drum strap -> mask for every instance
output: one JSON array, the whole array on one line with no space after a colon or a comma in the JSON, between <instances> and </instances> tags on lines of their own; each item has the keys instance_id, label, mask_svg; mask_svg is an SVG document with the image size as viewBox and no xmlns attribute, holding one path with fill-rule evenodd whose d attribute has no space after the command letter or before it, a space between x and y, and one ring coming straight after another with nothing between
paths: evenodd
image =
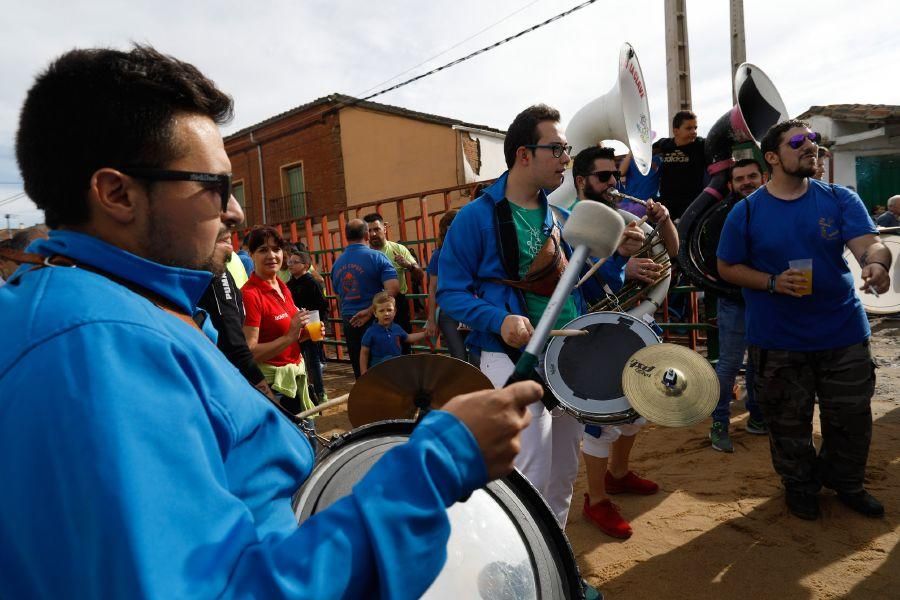
<instances>
[{"instance_id":1,"label":"drum strap","mask_svg":"<svg viewBox=\"0 0 900 600\"><path fill-rule=\"evenodd\" d=\"M492 282L501 284L546 297L551 296L568 263L568 259L564 251L559 228L555 221L550 234L543 245L534 257L526 276L520 278L518 273L520 261L517 232L509 202L506 198L496 204L495 212L499 241L500 258L507 275L505 279L491 279Z\"/></svg>"},{"instance_id":2,"label":"drum strap","mask_svg":"<svg viewBox=\"0 0 900 600\"><path fill-rule=\"evenodd\" d=\"M207 314L201 310L194 316L189 315L165 298L133 282L124 279L97 268L79 263L68 257L60 255L47 256L8 249L0 249L0 256L17 263L34 265L26 272L49 267L77 267L100 275L128 289L138 295L148 300L160 309L176 317L195 329L202 331L202 326ZM8 283L14 284L12 280Z\"/></svg>"}]
</instances>

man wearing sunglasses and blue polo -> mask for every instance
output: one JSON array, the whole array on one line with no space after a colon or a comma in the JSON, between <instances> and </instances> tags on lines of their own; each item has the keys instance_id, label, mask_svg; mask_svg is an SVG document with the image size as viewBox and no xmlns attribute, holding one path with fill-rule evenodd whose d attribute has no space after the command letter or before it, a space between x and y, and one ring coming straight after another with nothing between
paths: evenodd
<instances>
[{"instance_id":1,"label":"man wearing sunglasses and blue polo","mask_svg":"<svg viewBox=\"0 0 900 600\"><path fill-rule=\"evenodd\" d=\"M814 521L819 515L818 493L823 485L835 491L840 501L861 514L875 518L884 515L884 507L862 487L872 432L871 400L876 376L869 346L870 328L842 252L846 244L862 267L863 293L882 293L888 291L891 257L858 195L849 189L815 180L819 137L805 121L791 120L774 125L761 140L761 150L771 172L770 181L735 206L726 219L717 253L719 270L724 279L742 287L746 306L746 336L756 372L754 390L769 432L773 465L783 482L788 509L798 517ZM820 406L822 442L818 454L813 443L812 411L817 397ZM811 260L811 269L790 268L790 261Z\"/></svg>"}]
</instances>

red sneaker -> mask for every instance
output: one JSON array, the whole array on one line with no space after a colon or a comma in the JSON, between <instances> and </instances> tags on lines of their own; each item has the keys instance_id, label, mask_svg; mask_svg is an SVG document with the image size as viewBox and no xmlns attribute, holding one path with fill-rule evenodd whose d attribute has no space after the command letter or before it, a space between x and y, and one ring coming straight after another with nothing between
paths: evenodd
<instances>
[{"instance_id":1,"label":"red sneaker","mask_svg":"<svg viewBox=\"0 0 900 600\"><path fill-rule=\"evenodd\" d=\"M619 479L614 478L608 470L605 475L605 489L608 494L631 493L643 495L650 495L654 494L659 490L659 486L654 482L640 477L632 471L629 471L623 478Z\"/></svg>"},{"instance_id":2,"label":"red sneaker","mask_svg":"<svg viewBox=\"0 0 900 600\"><path fill-rule=\"evenodd\" d=\"M632 529L629 523L623 519L618 510L618 507L612 503L609 499L604 500L595 504L590 503L589 494L584 494L585 499L583 511L584 516L606 534L616 538L626 539L632 536Z\"/></svg>"}]
</instances>

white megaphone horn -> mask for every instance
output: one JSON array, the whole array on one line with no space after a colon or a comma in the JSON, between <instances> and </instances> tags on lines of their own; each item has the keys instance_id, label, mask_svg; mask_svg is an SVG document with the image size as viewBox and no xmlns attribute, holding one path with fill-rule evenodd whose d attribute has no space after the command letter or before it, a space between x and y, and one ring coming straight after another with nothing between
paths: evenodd
<instances>
[{"instance_id":1,"label":"white megaphone horn","mask_svg":"<svg viewBox=\"0 0 900 600\"><path fill-rule=\"evenodd\" d=\"M573 147L573 158L579 151L609 139L620 141L629 147L636 166L644 176L649 172L652 155L652 141L650 113L645 82L636 53L631 45L625 42L620 50L616 83L608 93L595 99L581 108L571 119L566 129L567 142ZM550 195L550 203L558 206L567 207L571 205L576 195L571 169L568 169L562 184Z\"/></svg>"}]
</instances>

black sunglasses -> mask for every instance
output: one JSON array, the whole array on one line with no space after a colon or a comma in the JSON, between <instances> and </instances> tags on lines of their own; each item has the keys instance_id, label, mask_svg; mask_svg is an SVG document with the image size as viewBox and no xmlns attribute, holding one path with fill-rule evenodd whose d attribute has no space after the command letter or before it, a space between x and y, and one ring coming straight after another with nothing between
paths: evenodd
<instances>
[{"instance_id":1,"label":"black sunglasses","mask_svg":"<svg viewBox=\"0 0 900 600\"><path fill-rule=\"evenodd\" d=\"M123 173L141 179L152 181L194 181L200 183L205 187L215 190L220 196L221 202L221 212L226 212L231 195L232 185L232 175L159 169L155 168L147 168L130 167L118 169Z\"/></svg>"},{"instance_id":2,"label":"black sunglasses","mask_svg":"<svg viewBox=\"0 0 900 600\"><path fill-rule=\"evenodd\" d=\"M589 174L595 176L596 176L600 182L607 182L610 177L614 177L616 181L620 181L620 175L619 171L614 170L612 171L596 171Z\"/></svg>"},{"instance_id":3,"label":"black sunglasses","mask_svg":"<svg viewBox=\"0 0 900 600\"><path fill-rule=\"evenodd\" d=\"M556 144L540 145L526 145L522 147L530 149L545 148L551 150L554 158L560 158L564 152L565 153L571 156L572 146L555 143Z\"/></svg>"},{"instance_id":4,"label":"black sunglasses","mask_svg":"<svg viewBox=\"0 0 900 600\"><path fill-rule=\"evenodd\" d=\"M791 137L787 140L787 144L793 149L798 149L804 144L807 139L818 145L821 141L821 134L817 132L810 132L803 134L798 134Z\"/></svg>"}]
</instances>

